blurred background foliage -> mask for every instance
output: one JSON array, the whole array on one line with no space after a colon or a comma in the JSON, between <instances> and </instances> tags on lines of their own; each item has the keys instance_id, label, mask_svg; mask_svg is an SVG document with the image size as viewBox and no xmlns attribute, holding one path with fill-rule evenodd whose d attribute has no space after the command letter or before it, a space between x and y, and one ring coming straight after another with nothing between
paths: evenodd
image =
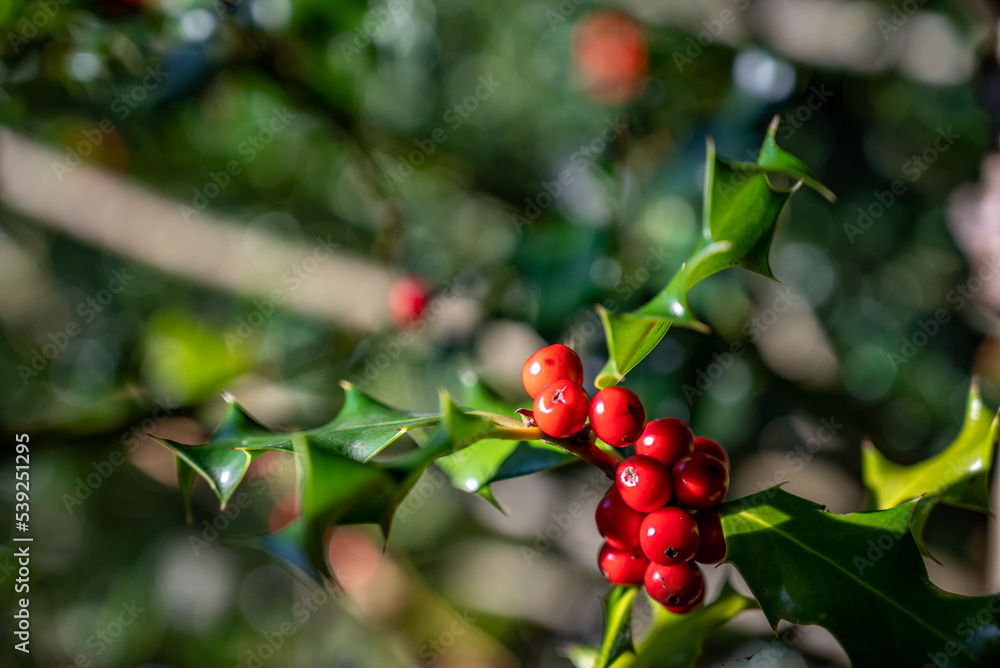
<instances>
[{"instance_id":1,"label":"blurred background foliage","mask_svg":"<svg viewBox=\"0 0 1000 668\"><path fill-rule=\"evenodd\" d=\"M653 295L682 263L699 234L705 141L712 136L723 157L751 159L773 114L782 115L778 143L808 164L840 198L833 207L805 191L793 198L778 231L771 263L781 285L737 270L712 277L692 291L691 303L712 334L675 330L627 379L653 417L677 416L728 447L734 459L733 497L790 478L789 489L843 512L861 509L860 442L867 436L895 461L915 462L941 449L957 431L971 375L979 373L988 405L997 406L1000 369L995 333L996 291L967 282L976 269L954 240L975 223L952 197L978 180L983 161L996 146L994 120L1000 112L994 8L985 2L730 1L622 3L640 35L624 56L582 26L609 6L574 0L544 2L245 0L45 1L1 3L0 123L69 159L89 142L83 161L196 211L186 243L199 244L198 221L210 212L248 230L244 251L260 271L308 282L308 268L277 265L262 237L309 249L321 239L396 276L418 274L444 297L457 292L467 310L404 339L387 317L367 331L200 284L87 243L18 207L3 182L0 221L0 409L6 429L31 434L34 548L32 602L35 654L18 665L188 666L285 665L391 666L568 665L559 648L568 641L594 641L600 629L598 543L591 514L605 482L576 466L496 486L507 517L429 474L416 513L398 522L385 556L367 530L341 531L335 541L350 597L313 607L301 604L315 594L268 558L231 540L281 526L295 512L291 461L264 458L246 487L249 505L224 523L207 488L197 487L194 529L186 528L170 455L144 432L196 443L221 415L225 389L267 425L308 428L331 419L340 407L342 377L395 407L433 410L440 385L456 394L479 378L520 404L519 365L543 342L569 341L581 354L591 379L607 358L593 303L632 309ZM942 508L929 526L932 579L955 592L978 593L994 586L986 518ZM753 653L772 642L759 612L745 612L709 642L705 666ZM804 666L840 661L834 641L810 629L772 665ZM345 281L325 289L376 303L387 315L387 294ZM587 509L544 548L538 542L574 501ZM80 328L40 370L31 361L71 323ZM294 626L275 650L259 650L287 621ZM10 456L3 462L3 498L13 500ZM111 638L131 601L144 610ZM928 324L940 308L949 318L930 335ZM3 568L3 601L11 597L11 571ZM130 234L149 235L149 221L136 220ZM393 360L371 372L380 352ZM114 271L129 277L116 291Z\"/></svg>"}]
</instances>

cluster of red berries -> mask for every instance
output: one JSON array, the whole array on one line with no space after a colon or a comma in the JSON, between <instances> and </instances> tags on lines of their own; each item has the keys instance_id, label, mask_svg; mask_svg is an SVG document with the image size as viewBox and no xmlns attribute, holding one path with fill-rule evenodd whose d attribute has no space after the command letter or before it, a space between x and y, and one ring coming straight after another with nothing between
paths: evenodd
<instances>
[{"instance_id":1,"label":"cluster of red berries","mask_svg":"<svg viewBox=\"0 0 1000 668\"><path fill-rule=\"evenodd\" d=\"M645 411L638 397L630 390L619 387L611 387L600 390L592 400L582 386L583 372L581 360L573 350L561 344L556 344L541 349L527 359L522 369L522 381L525 389L534 400L533 415L535 423L542 432L554 438L566 438L576 435L588 423L600 439L615 447L622 447L636 440L645 425Z\"/></svg>"},{"instance_id":2,"label":"cluster of red berries","mask_svg":"<svg viewBox=\"0 0 1000 668\"><path fill-rule=\"evenodd\" d=\"M694 436L690 428L680 419L668 418L645 422L645 411L637 395L624 387L602 388L591 401L581 385L583 378L582 362L572 349L558 344L541 349L529 358L522 369L522 383L534 400L533 419L542 432L557 439L576 435L588 422L595 433L605 443L620 448L634 444L635 454L618 465L615 482L598 505L595 524L605 540L598 563L607 580L616 585L645 585L648 595L674 613L686 613L703 602L705 581L696 563L713 564L723 560L726 550L719 513L713 508L725 498L729 482L729 456L721 445L709 439Z\"/></svg>"}]
</instances>

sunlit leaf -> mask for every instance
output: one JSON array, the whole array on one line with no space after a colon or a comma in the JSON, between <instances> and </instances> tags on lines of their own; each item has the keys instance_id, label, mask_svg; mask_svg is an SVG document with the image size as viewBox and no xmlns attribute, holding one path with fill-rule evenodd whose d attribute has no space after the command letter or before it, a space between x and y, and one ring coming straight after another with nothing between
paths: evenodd
<instances>
[{"instance_id":1,"label":"sunlit leaf","mask_svg":"<svg viewBox=\"0 0 1000 668\"><path fill-rule=\"evenodd\" d=\"M266 450L293 451L292 433L275 433L258 423L227 394L227 412L206 445L189 446L163 440L166 445L186 464L205 479L224 507L243 478L251 461ZM361 392L348 383L342 383L345 393L344 405L336 417L326 425L300 433L313 448L327 451L360 462L366 462L409 430L438 424L439 416L397 410L384 405ZM191 481L180 478L182 494L188 495ZM179 477L185 474L183 467L178 466Z\"/></svg>"},{"instance_id":2,"label":"sunlit leaf","mask_svg":"<svg viewBox=\"0 0 1000 668\"><path fill-rule=\"evenodd\" d=\"M886 509L920 497L911 521L913 532L923 553L928 554L922 539L923 529L931 509L938 503L966 508L986 513L990 512L989 480L997 434L998 417L986 410L980 395L978 381L974 380L970 389L962 428L952 443L938 454L911 466L898 465L888 460L870 443L865 443L862 454L862 474L869 493L869 506L874 509Z\"/></svg>"},{"instance_id":3,"label":"sunlit leaf","mask_svg":"<svg viewBox=\"0 0 1000 668\"><path fill-rule=\"evenodd\" d=\"M664 607L654 603L655 622L651 631L638 645L638 655L634 665L643 668L689 668L693 666L702 652L705 640L711 633L744 610L756 607L756 602L738 593L727 583L718 597L709 604L695 609L685 614L677 614L667 611Z\"/></svg>"},{"instance_id":4,"label":"sunlit leaf","mask_svg":"<svg viewBox=\"0 0 1000 668\"><path fill-rule=\"evenodd\" d=\"M488 490L491 483L550 469L574 460L574 456L559 448L536 440L524 441L497 439L485 439L439 460L437 464L447 473L455 486L466 491L477 492ZM484 384L477 382L463 389L463 404L471 408L509 416L515 425L520 423L520 419L514 417L516 407L507 404ZM483 497L492 500L492 492L487 492L489 496Z\"/></svg>"},{"instance_id":5,"label":"sunlit leaf","mask_svg":"<svg viewBox=\"0 0 1000 668\"><path fill-rule=\"evenodd\" d=\"M820 506L775 487L722 505L722 523L728 547L726 559L736 566L758 601L769 623L775 628L781 618L795 624L814 624L828 629L842 645L855 668L894 666L923 666L941 656L948 666L996 665L1000 658L1000 600L996 597L964 597L944 591L930 582L921 554L909 530L910 516L916 505L915 500L887 510L840 515L827 512Z\"/></svg>"},{"instance_id":6,"label":"sunlit leaf","mask_svg":"<svg viewBox=\"0 0 1000 668\"><path fill-rule=\"evenodd\" d=\"M769 127L757 163L730 162L718 157L712 143L708 143L704 192L702 238L689 257L664 289L645 305L629 313L614 313L598 308L605 332L610 359L595 381L599 388L616 384L657 345L672 324L703 331L709 328L691 313L687 294L697 283L711 275L730 267L739 267L772 278L769 256L778 219L792 194L804 183L828 199L833 200L833 194L818 182L798 159L780 149L775 142L777 116ZM791 180L790 185L775 185L778 179Z\"/></svg>"}]
</instances>

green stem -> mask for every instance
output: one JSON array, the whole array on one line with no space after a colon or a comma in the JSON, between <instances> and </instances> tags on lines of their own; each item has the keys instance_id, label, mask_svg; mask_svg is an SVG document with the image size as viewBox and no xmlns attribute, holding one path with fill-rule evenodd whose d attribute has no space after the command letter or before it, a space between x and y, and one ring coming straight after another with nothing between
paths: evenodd
<instances>
[{"instance_id":1,"label":"green stem","mask_svg":"<svg viewBox=\"0 0 1000 668\"><path fill-rule=\"evenodd\" d=\"M577 435L567 438L553 438L546 435L537 427L508 427L497 425L497 435L490 437L512 440L537 440L558 447L603 471L610 479L614 479L618 464L624 459L616 453L610 454L599 448L596 444L596 437L588 426L581 430Z\"/></svg>"}]
</instances>

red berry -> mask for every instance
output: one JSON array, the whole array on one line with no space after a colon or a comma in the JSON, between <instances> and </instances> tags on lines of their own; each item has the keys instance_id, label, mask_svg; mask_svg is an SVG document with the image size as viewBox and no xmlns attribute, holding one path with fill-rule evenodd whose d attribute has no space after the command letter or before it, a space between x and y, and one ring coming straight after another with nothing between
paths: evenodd
<instances>
[{"instance_id":1,"label":"red berry","mask_svg":"<svg viewBox=\"0 0 1000 668\"><path fill-rule=\"evenodd\" d=\"M658 564L671 565L690 561L699 549L700 537L697 522L691 514L679 507L669 506L653 512L649 513L643 521L640 530L640 545L643 551L650 560Z\"/></svg>"},{"instance_id":2,"label":"red berry","mask_svg":"<svg viewBox=\"0 0 1000 668\"><path fill-rule=\"evenodd\" d=\"M574 60L588 94L597 101L609 104L619 104L634 99L645 87L644 77L647 71L648 53L646 42L641 29L631 17L618 11L596 11L583 18L576 27L573 42Z\"/></svg>"},{"instance_id":3,"label":"red berry","mask_svg":"<svg viewBox=\"0 0 1000 668\"><path fill-rule=\"evenodd\" d=\"M704 588L704 581L700 569L694 564L690 562L676 565L663 565L652 563L647 568L643 579L647 592L652 599L669 608L681 608L692 604L697 601L703 596Z\"/></svg>"},{"instance_id":4,"label":"red berry","mask_svg":"<svg viewBox=\"0 0 1000 668\"><path fill-rule=\"evenodd\" d=\"M694 441L694 452L703 452L715 457L724 463L728 471L730 467L730 461L728 453L722 445L715 441L704 437L697 437Z\"/></svg>"},{"instance_id":5,"label":"red berry","mask_svg":"<svg viewBox=\"0 0 1000 668\"><path fill-rule=\"evenodd\" d=\"M645 422L645 412L641 402L636 394L627 388L617 387L609 387L601 390L596 394L591 404L589 413L591 425L598 437L606 443L615 447L622 447L635 441L642 433Z\"/></svg>"},{"instance_id":6,"label":"red berry","mask_svg":"<svg viewBox=\"0 0 1000 668\"><path fill-rule=\"evenodd\" d=\"M639 547L639 533L644 514L628 506L623 500L616 486L612 485L609 489L597 507L595 516L597 529L608 544L615 549L624 550L633 550Z\"/></svg>"},{"instance_id":7,"label":"red berry","mask_svg":"<svg viewBox=\"0 0 1000 668\"><path fill-rule=\"evenodd\" d=\"M429 291L425 283L419 276L405 276L396 281L391 288L389 294L389 303L390 315L398 327L403 328L410 325L421 317L429 299Z\"/></svg>"},{"instance_id":8,"label":"red berry","mask_svg":"<svg viewBox=\"0 0 1000 668\"><path fill-rule=\"evenodd\" d=\"M562 379L547 385L535 399L533 410L534 420L543 433L555 438L567 438L577 433L583 428L587 421L589 397L581 385L568 379Z\"/></svg>"},{"instance_id":9,"label":"red berry","mask_svg":"<svg viewBox=\"0 0 1000 668\"><path fill-rule=\"evenodd\" d=\"M650 457L639 455L635 455L620 463L616 473L616 486L624 503L633 509L642 513L648 513L661 508L670 500L671 486L669 470L660 462Z\"/></svg>"},{"instance_id":10,"label":"red berry","mask_svg":"<svg viewBox=\"0 0 1000 668\"><path fill-rule=\"evenodd\" d=\"M532 398L536 398L541 391L548 385L558 380L567 379L582 385L584 378L582 364L578 355L570 348L561 344L555 344L540 349L526 360L522 368L522 382L525 389Z\"/></svg>"},{"instance_id":11,"label":"red berry","mask_svg":"<svg viewBox=\"0 0 1000 668\"><path fill-rule=\"evenodd\" d=\"M674 418L665 418L651 421L647 423L644 430L636 442L636 454L647 455L655 458L671 468L677 460L684 456L694 452L694 436L690 428L681 420Z\"/></svg>"},{"instance_id":12,"label":"red berry","mask_svg":"<svg viewBox=\"0 0 1000 668\"><path fill-rule=\"evenodd\" d=\"M726 555L726 545L720 517L716 509L699 509L694 516L699 529L700 543L698 550L693 559L699 563L712 564L720 562Z\"/></svg>"},{"instance_id":13,"label":"red berry","mask_svg":"<svg viewBox=\"0 0 1000 668\"><path fill-rule=\"evenodd\" d=\"M703 603L705 595L704 588L693 601L686 605L682 606L671 606L669 605L665 606L666 610L676 614L684 614L689 612Z\"/></svg>"},{"instance_id":14,"label":"red berry","mask_svg":"<svg viewBox=\"0 0 1000 668\"><path fill-rule=\"evenodd\" d=\"M728 470L722 461L704 452L696 452L680 459L675 465L672 472L672 484L674 493L679 503L696 508L704 508L716 505L722 501L728 489L729 481Z\"/></svg>"},{"instance_id":15,"label":"red berry","mask_svg":"<svg viewBox=\"0 0 1000 668\"><path fill-rule=\"evenodd\" d=\"M649 562L640 549L626 550L619 550L612 547L608 544L603 544L599 556L599 567L608 581L616 585L635 585L642 584Z\"/></svg>"}]
</instances>

